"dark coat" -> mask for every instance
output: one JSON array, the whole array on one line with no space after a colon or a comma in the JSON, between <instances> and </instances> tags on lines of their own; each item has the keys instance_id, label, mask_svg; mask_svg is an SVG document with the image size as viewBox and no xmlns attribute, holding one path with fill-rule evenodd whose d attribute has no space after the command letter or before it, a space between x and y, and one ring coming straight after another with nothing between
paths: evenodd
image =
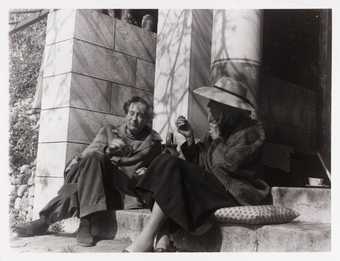
<instances>
[{"instance_id":1,"label":"dark coat","mask_svg":"<svg viewBox=\"0 0 340 261\"><path fill-rule=\"evenodd\" d=\"M213 173L223 185L227 191L231 193L236 200L241 205L254 205L263 203L263 202L270 192L270 187L261 179L260 160L261 148L265 139L265 134L261 124L253 120L242 122L229 136L224 139L220 138L214 141L207 137L203 142L199 142L190 146L185 143L181 146L182 151L186 159L197 164L208 172Z\"/></svg>"},{"instance_id":2,"label":"dark coat","mask_svg":"<svg viewBox=\"0 0 340 261\"><path fill-rule=\"evenodd\" d=\"M128 177L132 178L136 175L135 171L142 167L147 167L150 163L161 151L161 138L159 134L155 131L151 129L147 128L141 133L140 137L130 137L126 134L125 127L125 123L117 127L112 125L107 125L101 128L98 132L96 136L93 140L84 151L80 154L80 158L83 158L90 154L94 152L104 154L105 149L113 138L119 138L123 139L130 148L127 153L127 154L122 157L120 162L119 167Z\"/></svg>"},{"instance_id":3,"label":"dark coat","mask_svg":"<svg viewBox=\"0 0 340 261\"><path fill-rule=\"evenodd\" d=\"M70 171L73 165L79 163L83 159L89 157L94 154L96 154L100 157L108 157L105 153L105 149L113 138L122 138L130 148L127 153L121 159L117 170L122 174L112 173L118 181L120 185L119 189L124 195L124 208L137 208L142 206L135 197L135 187L138 177L136 173L136 170L143 167L147 167L155 157L161 153L161 138L157 132L147 127L138 137L130 137L126 134L125 127L125 123L120 126L106 125L100 129L91 143L87 146L83 152L76 156L76 160L70 161L68 165L65 169L65 183L59 192L67 196L71 195L77 191L77 184L73 181L78 179L79 171ZM108 159L107 164L111 164Z\"/></svg>"}]
</instances>

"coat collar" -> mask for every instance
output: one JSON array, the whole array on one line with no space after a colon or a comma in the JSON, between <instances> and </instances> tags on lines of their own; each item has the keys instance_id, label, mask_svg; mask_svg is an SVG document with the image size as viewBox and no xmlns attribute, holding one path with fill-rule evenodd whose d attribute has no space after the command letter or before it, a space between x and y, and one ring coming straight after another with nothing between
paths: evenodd
<instances>
[{"instance_id":1,"label":"coat collar","mask_svg":"<svg viewBox=\"0 0 340 261\"><path fill-rule=\"evenodd\" d=\"M161 142L162 140L161 136L154 130L148 127L147 128L148 135L145 138L145 139L141 141L141 145L138 147L138 151L144 150L145 149L151 146L156 142ZM126 124L124 123L117 128L117 131L119 135L120 136L129 138L126 133Z\"/></svg>"}]
</instances>

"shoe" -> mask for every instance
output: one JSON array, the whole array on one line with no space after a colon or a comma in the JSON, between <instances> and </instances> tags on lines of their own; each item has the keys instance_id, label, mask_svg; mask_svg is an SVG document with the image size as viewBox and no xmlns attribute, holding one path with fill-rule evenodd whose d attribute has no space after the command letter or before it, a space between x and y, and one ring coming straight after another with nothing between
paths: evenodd
<instances>
[{"instance_id":1,"label":"shoe","mask_svg":"<svg viewBox=\"0 0 340 261\"><path fill-rule=\"evenodd\" d=\"M132 252L126 249L124 249L120 252L125 253L130 253ZM154 252L153 249L149 249L151 250L143 251L146 252Z\"/></svg>"},{"instance_id":2,"label":"shoe","mask_svg":"<svg viewBox=\"0 0 340 261\"><path fill-rule=\"evenodd\" d=\"M170 241L168 245L164 247L155 247L153 251L154 252L177 252L177 249L172 241Z\"/></svg>"},{"instance_id":3,"label":"shoe","mask_svg":"<svg viewBox=\"0 0 340 261\"><path fill-rule=\"evenodd\" d=\"M120 252L125 253L138 252L136 253L143 252L154 252L153 249L153 247L151 247L143 251L132 251L127 249L131 246L128 246L128 247L124 249Z\"/></svg>"},{"instance_id":4,"label":"shoe","mask_svg":"<svg viewBox=\"0 0 340 261\"><path fill-rule=\"evenodd\" d=\"M162 247L158 247L153 250L153 252L159 252L157 253L166 252L177 252L177 250L174 246L170 246L165 248Z\"/></svg>"},{"instance_id":5,"label":"shoe","mask_svg":"<svg viewBox=\"0 0 340 261\"><path fill-rule=\"evenodd\" d=\"M85 247L89 247L94 245L94 239L90 232L90 220L87 218L80 218L80 224L78 229L77 238L77 243L81 246Z\"/></svg>"},{"instance_id":6,"label":"shoe","mask_svg":"<svg viewBox=\"0 0 340 261\"><path fill-rule=\"evenodd\" d=\"M162 253L160 252L171 252L169 251L165 248L159 247L160 248L156 248L155 247L154 252Z\"/></svg>"},{"instance_id":7,"label":"shoe","mask_svg":"<svg viewBox=\"0 0 340 261\"><path fill-rule=\"evenodd\" d=\"M15 232L17 232L18 236L22 236L22 237L26 236L30 236L41 235L46 234L49 226L43 219L39 219L34 221L22 224L16 225L15 228Z\"/></svg>"}]
</instances>

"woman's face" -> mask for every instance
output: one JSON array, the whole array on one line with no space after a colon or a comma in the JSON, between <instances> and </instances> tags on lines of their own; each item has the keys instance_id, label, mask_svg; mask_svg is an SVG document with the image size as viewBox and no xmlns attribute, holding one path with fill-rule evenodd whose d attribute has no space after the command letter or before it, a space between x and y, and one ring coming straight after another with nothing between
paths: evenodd
<instances>
[{"instance_id":1,"label":"woman's face","mask_svg":"<svg viewBox=\"0 0 340 261\"><path fill-rule=\"evenodd\" d=\"M128 109L128 111L125 118L126 122L127 129L132 133L137 134L146 126L148 120L147 107L145 104L138 102L134 103L131 103Z\"/></svg>"},{"instance_id":2,"label":"woman's face","mask_svg":"<svg viewBox=\"0 0 340 261\"><path fill-rule=\"evenodd\" d=\"M215 124L217 123L220 116L223 111L222 105L221 107L220 104L213 101L209 101L208 105L207 106L208 114L208 118L209 124Z\"/></svg>"},{"instance_id":3,"label":"woman's face","mask_svg":"<svg viewBox=\"0 0 340 261\"><path fill-rule=\"evenodd\" d=\"M215 104L217 103L209 102L208 105L208 109L207 107L208 112L209 130L208 130L210 137L214 140L220 137L221 136L221 132L219 127L218 124L218 119L221 112L221 111L218 105Z\"/></svg>"}]
</instances>

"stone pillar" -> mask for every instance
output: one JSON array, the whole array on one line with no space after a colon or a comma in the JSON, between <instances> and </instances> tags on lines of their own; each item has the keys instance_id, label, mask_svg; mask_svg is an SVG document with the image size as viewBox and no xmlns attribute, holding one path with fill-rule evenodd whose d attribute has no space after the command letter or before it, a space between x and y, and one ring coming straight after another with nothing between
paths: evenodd
<instances>
[{"instance_id":1,"label":"stone pillar","mask_svg":"<svg viewBox=\"0 0 340 261\"><path fill-rule=\"evenodd\" d=\"M257 107L257 95L259 71L261 60L262 38L262 10L231 10L214 10L213 19L212 47L211 60L211 82L215 82L220 76L230 76L243 82L248 87L249 93L248 99Z\"/></svg>"},{"instance_id":2,"label":"stone pillar","mask_svg":"<svg viewBox=\"0 0 340 261\"><path fill-rule=\"evenodd\" d=\"M35 186L34 216L36 217L41 208L55 195L63 182L63 171L66 163L77 153L81 152L91 141L99 129L106 123L117 124L121 123L124 116L123 102L133 95L139 95L152 102L156 38L152 33L144 32L141 28L122 22L95 10L65 10L61 9L50 13L48 17L46 38L45 57L43 64L43 86L36 175Z\"/></svg>"},{"instance_id":3,"label":"stone pillar","mask_svg":"<svg viewBox=\"0 0 340 261\"><path fill-rule=\"evenodd\" d=\"M168 131L176 132L174 124L177 117L181 115L187 117L194 127L196 135L202 137L207 125L205 102L202 98L196 96L191 92L196 88L208 84L210 67L212 16L212 10L159 10L158 19L157 42L155 76L154 105L154 110L155 116L153 124L154 129L158 131L164 140ZM180 144L183 140L179 134L175 133L175 141Z\"/></svg>"}]
</instances>

